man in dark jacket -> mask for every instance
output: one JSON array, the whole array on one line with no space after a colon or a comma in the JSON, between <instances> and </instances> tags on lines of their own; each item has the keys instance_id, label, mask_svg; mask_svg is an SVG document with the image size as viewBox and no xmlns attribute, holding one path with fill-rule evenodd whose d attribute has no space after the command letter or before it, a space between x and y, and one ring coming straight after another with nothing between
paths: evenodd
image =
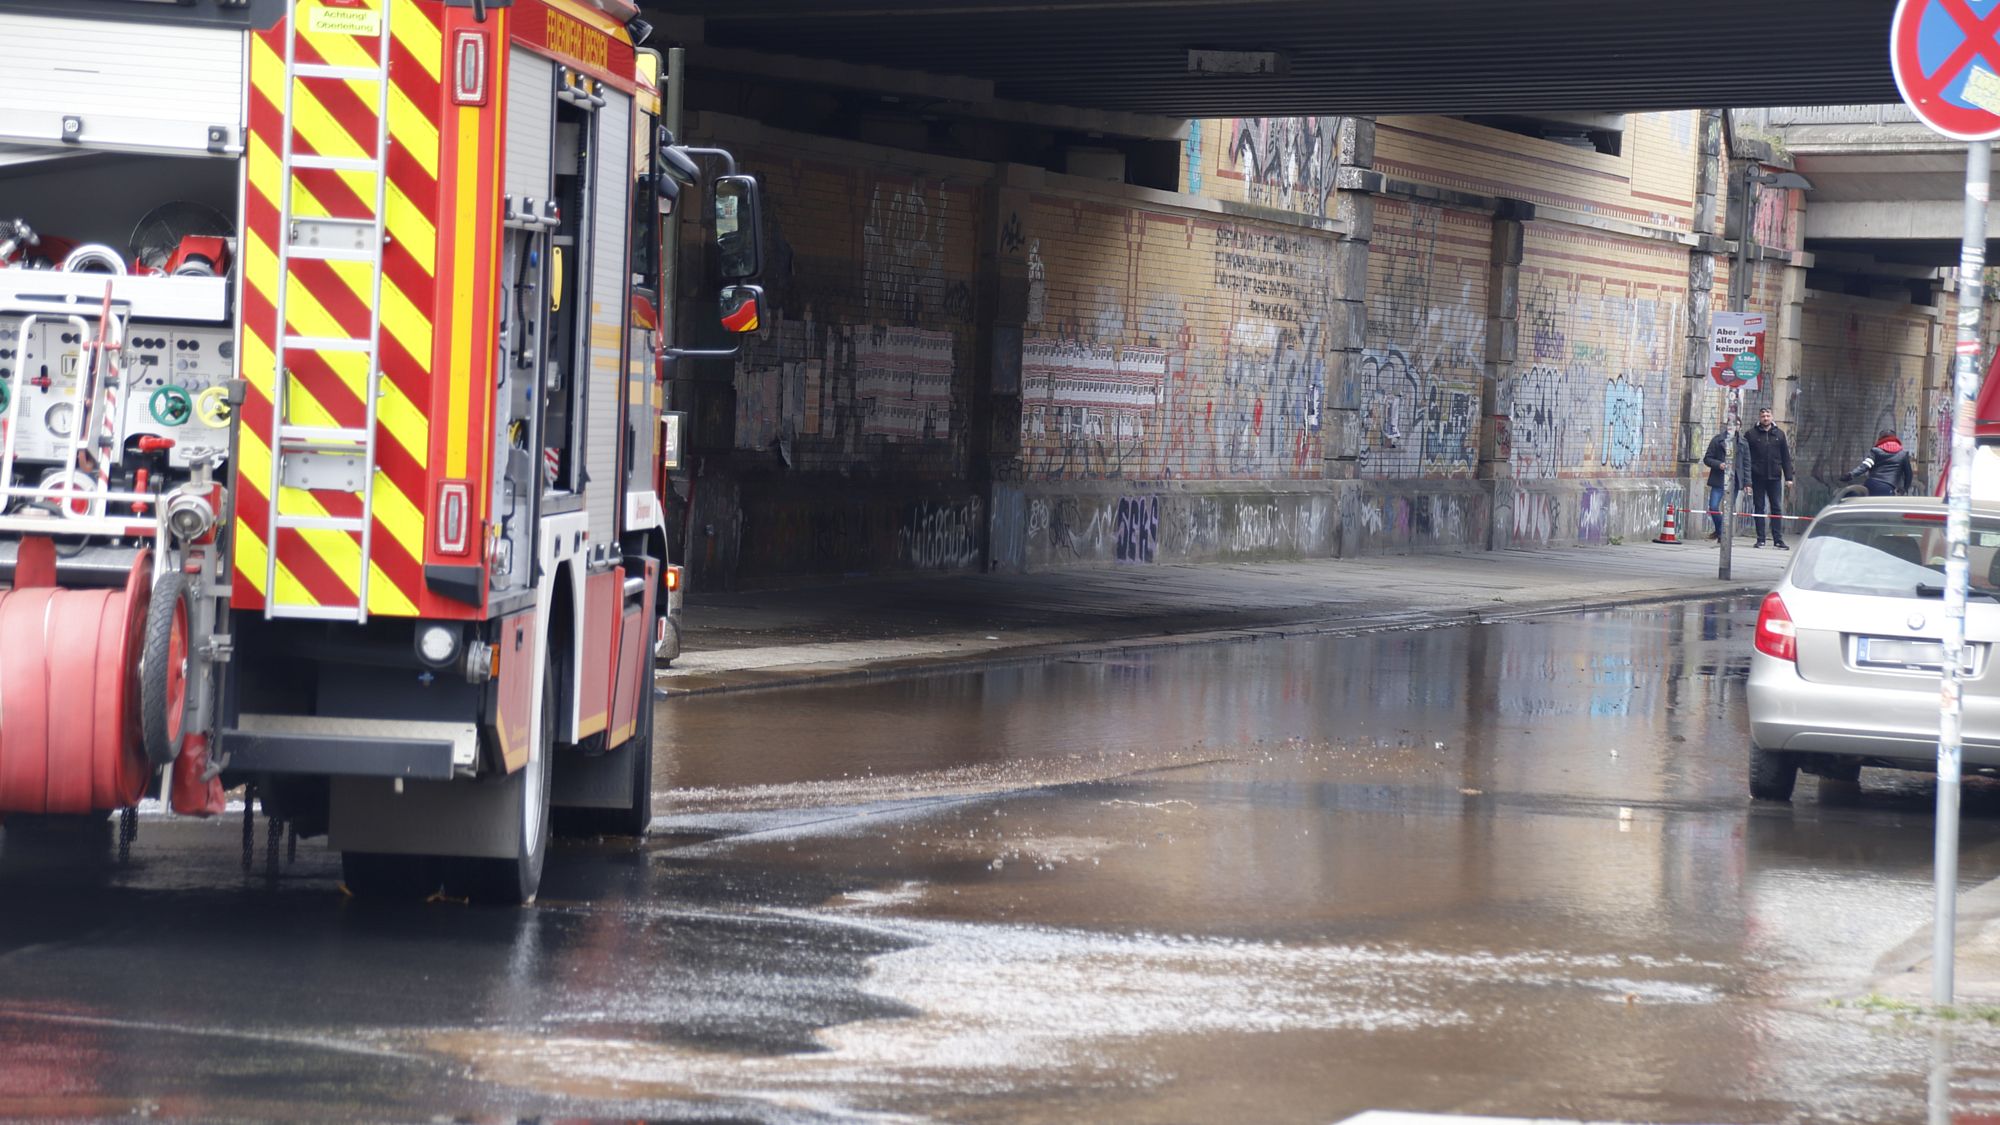
<instances>
[{"instance_id":1,"label":"man in dark jacket","mask_svg":"<svg viewBox=\"0 0 2000 1125\"><path fill-rule=\"evenodd\" d=\"M1724 431L1715 434L1708 446L1702 462L1709 468L1708 481L1708 509L1712 526L1711 534L1707 538L1712 541L1719 540L1722 528L1722 503L1725 497L1728 434Z\"/></svg>"},{"instance_id":2,"label":"man in dark jacket","mask_svg":"<svg viewBox=\"0 0 2000 1125\"><path fill-rule=\"evenodd\" d=\"M1770 536L1779 550L1789 550L1783 535L1783 485L1794 480L1794 466L1786 435L1774 423L1771 409L1759 410L1758 423L1742 436L1739 480L1747 479L1756 512L1756 539L1752 547L1763 547L1766 539L1766 513L1770 516Z\"/></svg>"},{"instance_id":3,"label":"man in dark jacket","mask_svg":"<svg viewBox=\"0 0 2000 1125\"><path fill-rule=\"evenodd\" d=\"M1910 491L1913 481L1912 458L1893 430L1882 430L1878 436L1877 444L1855 468L1838 479L1845 483L1862 476L1871 496L1905 495Z\"/></svg>"}]
</instances>

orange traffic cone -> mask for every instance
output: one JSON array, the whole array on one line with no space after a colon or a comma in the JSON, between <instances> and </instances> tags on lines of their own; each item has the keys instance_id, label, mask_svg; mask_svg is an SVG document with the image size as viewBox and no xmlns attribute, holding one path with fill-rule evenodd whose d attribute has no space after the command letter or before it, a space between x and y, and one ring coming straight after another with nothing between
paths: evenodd
<instances>
[{"instance_id":1,"label":"orange traffic cone","mask_svg":"<svg viewBox=\"0 0 2000 1125\"><path fill-rule=\"evenodd\" d=\"M1669 503L1666 510L1662 533L1654 542L1662 544L1679 544L1683 541L1678 538L1675 507Z\"/></svg>"}]
</instances>

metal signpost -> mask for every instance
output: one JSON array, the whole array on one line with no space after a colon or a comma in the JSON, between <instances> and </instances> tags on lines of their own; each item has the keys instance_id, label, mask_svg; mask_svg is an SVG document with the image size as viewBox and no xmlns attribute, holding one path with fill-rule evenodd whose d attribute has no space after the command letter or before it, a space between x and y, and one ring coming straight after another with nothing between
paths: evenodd
<instances>
[{"instance_id":1,"label":"metal signpost","mask_svg":"<svg viewBox=\"0 0 2000 1125\"><path fill-rule=\"evenodd\" d=\"M1727 407L1722 527L1726 529L1719 542L1718 579L1730 580L1737 511L1736 493L1744 485L1737 477L1741 393L1745 387L1754 387L1762 373L1765 344L1765 315L1742 312L1747 284L1742 278L1732 278L1732 311L1713 313L1710 341L1710 379L1727 390ZM1748 241L1748 228L1739 232L1739 247Z\"/></svg>"},{"instance_id":2,"label":"metal signpost","mask_svg":"<svg viewBox=\"0 0 2000 1125\"><path fill-rule=\"evenodd\" d=\"M1890 52L1895 79L1906 103L1927 125L1946 136L1968 141L1963 240L1960 257L1953 429L1947 494L1945 608L1940 704L1935 843L1932 1000L1938 1006L1951 1004L1953 984L1966 602L1969 583L1968 552L1975 407L1979 387L1979 336L1992 140L2000 134L2000 28L1973 14L1962 0L1900 0L1892 22Z\"/></svg>"}]
</instances>

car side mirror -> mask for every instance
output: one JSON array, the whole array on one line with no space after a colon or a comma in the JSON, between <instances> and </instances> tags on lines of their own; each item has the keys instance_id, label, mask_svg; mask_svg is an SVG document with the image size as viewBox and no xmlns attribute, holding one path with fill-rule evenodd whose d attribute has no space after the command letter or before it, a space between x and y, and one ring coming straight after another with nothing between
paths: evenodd
<instances>
[{"instance_id":1,"label":"car side mirror","mask_svg":"<svg viewBox=\"0 0 2000 1125\"><path fill-rule=\"evenodd\" d=\"M719 275L726 282L741 282L757 277L762 271L760 199L757 182L750 176L731 175L717 178L715 182L714 222Z\"/></svg>"}]
</instances>

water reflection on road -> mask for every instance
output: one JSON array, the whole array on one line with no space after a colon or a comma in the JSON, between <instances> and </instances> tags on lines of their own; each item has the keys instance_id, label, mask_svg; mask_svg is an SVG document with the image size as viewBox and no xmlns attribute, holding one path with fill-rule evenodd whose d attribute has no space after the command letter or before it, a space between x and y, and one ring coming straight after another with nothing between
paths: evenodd
<instances>
[{"instance_id":1,"label":"water reflection on road","mask_svg":"<svg viewBox=\"0 0 2000 1125\"><path fill-rule=\"evenodd\" d=\"M273 1116L302 1100L359 1114L577 1112L783 1120L875 1114L959 1120L1333 1120L1368 1107L1681 1121L1922 1119L1935 1049L1928 1028L1824 1004L1861 986L1879 955L1929 916L1929 779L1869 773L1863 791L1803 782L1795 805L1750 807L1744 793L1743 671L1752 603L1636 609L1481 627L1217 646L865 685L685 699L661 705L660 830L646 848L576 844L554 854L539 909L492 913L445 902L390 910L341 900L333 861L311 848L274 883L239 873L233 825L149 825L131 866L94 860L82 882L12 865L0 935L0 1112L113 1114L148 1105L196 1116ZM1971 1025L1950 1031L1948 1101L1959 1113L2000 1110L1993 1035ZM2000 876L2000 797L1979 784L1966 794L1966 879Z\"/></svg>"}]
</instances>

